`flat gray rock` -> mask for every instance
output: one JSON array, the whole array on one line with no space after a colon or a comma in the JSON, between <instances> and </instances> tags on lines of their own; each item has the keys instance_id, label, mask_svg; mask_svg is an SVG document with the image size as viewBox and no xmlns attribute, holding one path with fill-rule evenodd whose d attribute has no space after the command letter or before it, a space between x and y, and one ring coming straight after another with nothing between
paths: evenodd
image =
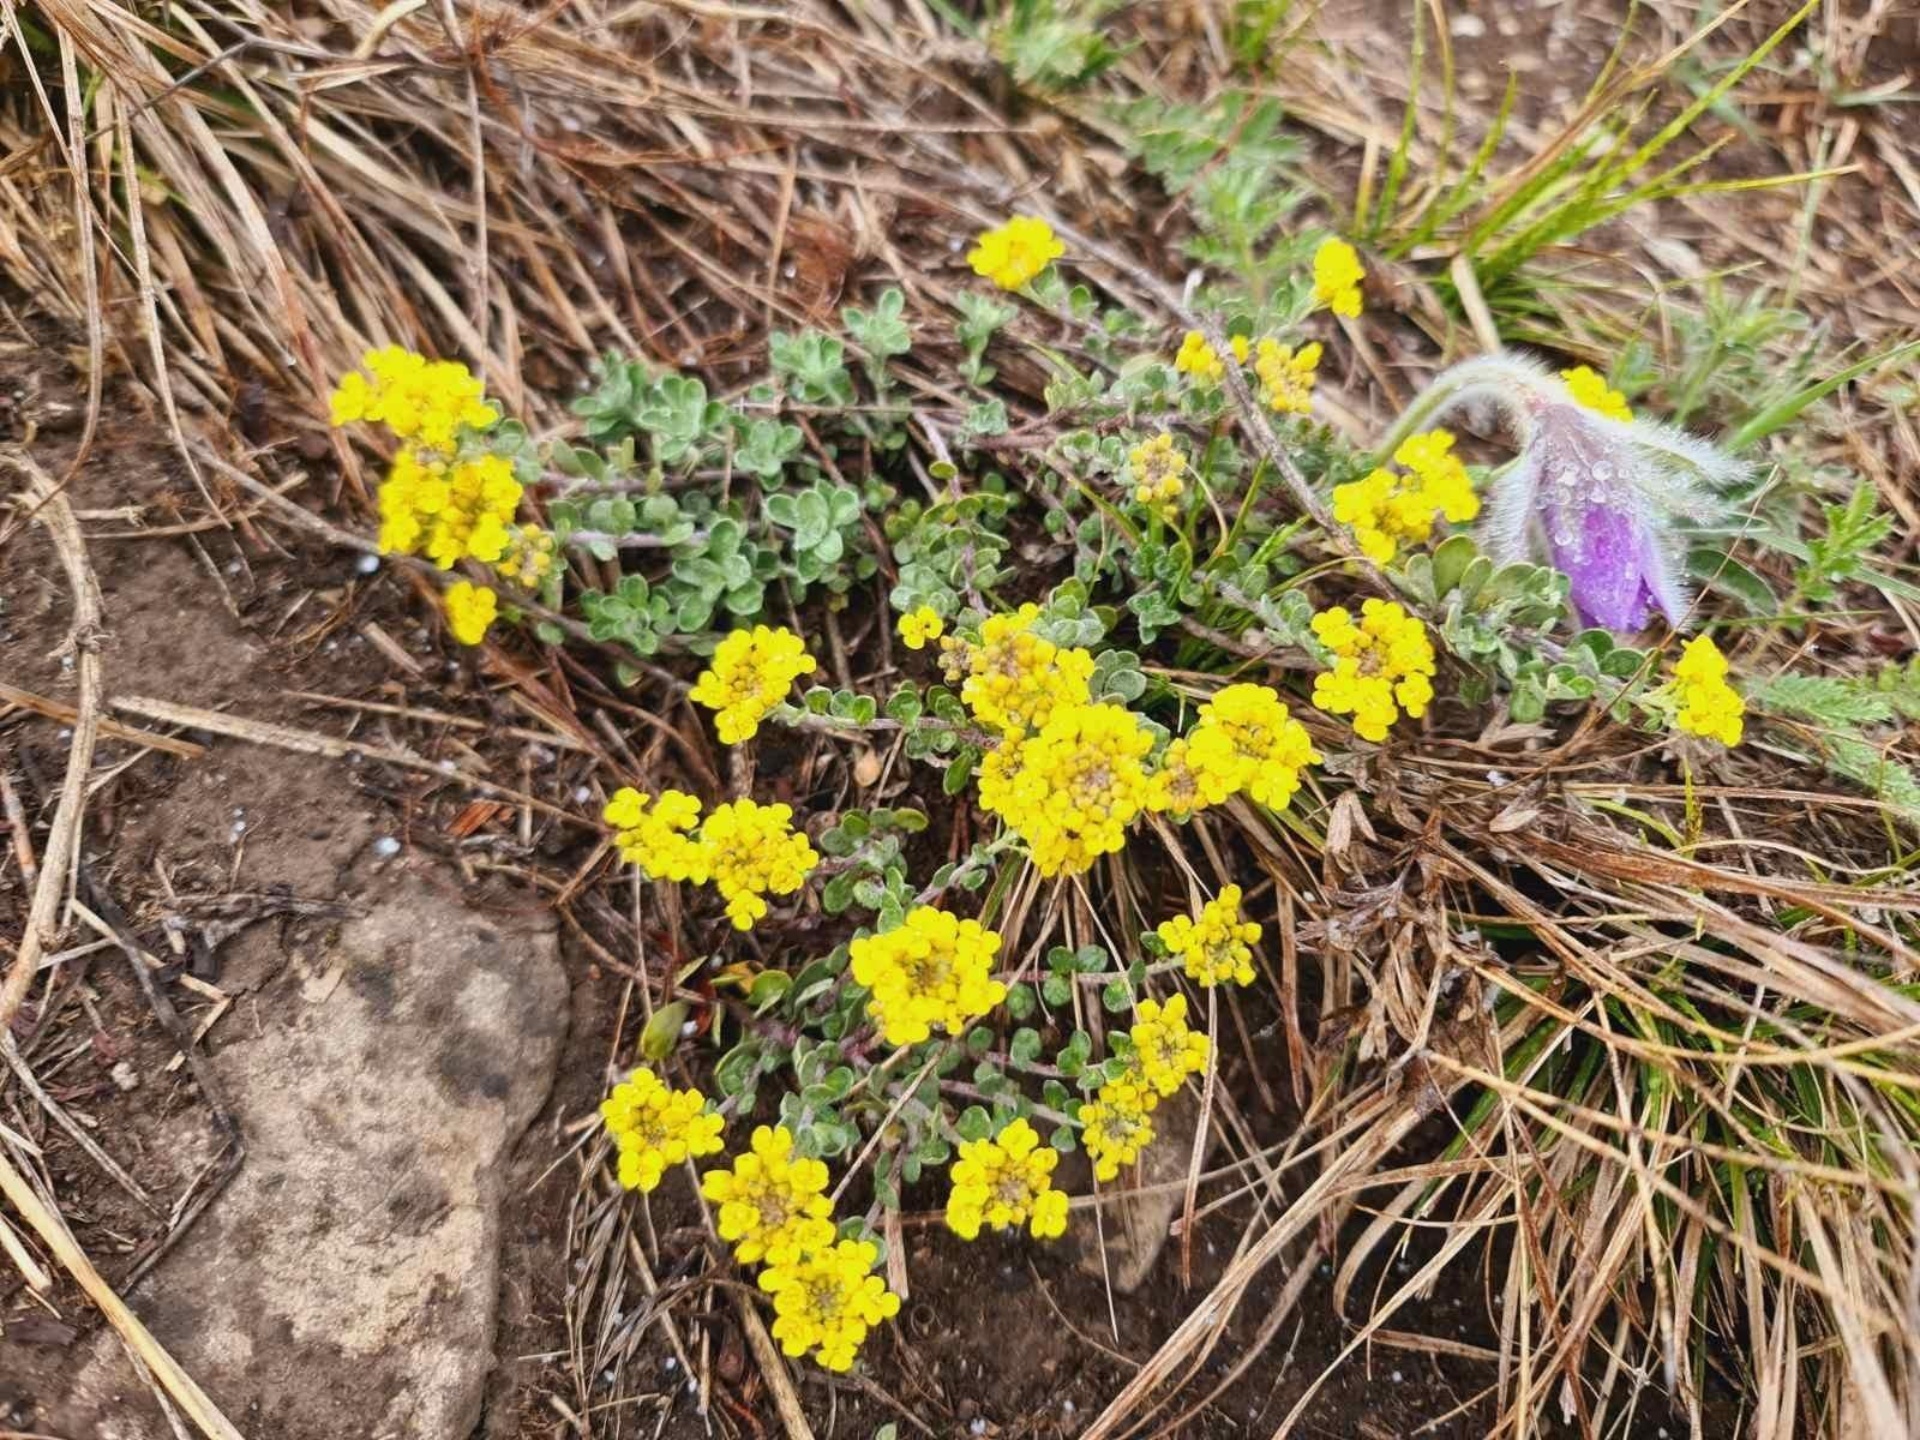
<instances>
[{"instance_id":1,"label":"flat gray rock","mask_svg":"<svg viewBox=\"0 0 1920 1440\"><path fill-rule=\"evenodd\" d=\"M158 1338L252 1440L465 1440L477 1422L493 1351L506 1154L546 1099L567 1021L567 988L549 918L502 923L459 902L452 875L420 864L381 881L375 893L353 897L372 913L346 924L318 959L290 968L228 1020L214 1064L249 1146L237 1179L131 1301ZM106 1440L171 1440L110 1334L102 1336L54 1430Z\"/></svg>"}]
</instances>

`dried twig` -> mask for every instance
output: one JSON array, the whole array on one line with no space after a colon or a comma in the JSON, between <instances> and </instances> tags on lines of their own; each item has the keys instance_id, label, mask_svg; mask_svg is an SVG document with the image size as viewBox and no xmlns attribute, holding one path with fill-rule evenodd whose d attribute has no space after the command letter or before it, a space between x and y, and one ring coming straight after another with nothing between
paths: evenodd
<instances>
[{"instance_id":1,"label":"dried twig","mask_svg":"<svg viewBox=\"0 0 1920 1440\"><path fill-rule=\"evenodd\" d=\"M66 770L20 946L0 991L0 1034L7 1031L25 999L43 953L57 938L62 897L69 886L87 799L87 781L99 727L102 678L98 647L103 615L100 594L78 523L61 488L23 451L0 454L0 461L24 477L24 497L51 537L68 577L74 608L66 647L73 653L78 684L78 704Z\"/></svg>"}]
</instances>

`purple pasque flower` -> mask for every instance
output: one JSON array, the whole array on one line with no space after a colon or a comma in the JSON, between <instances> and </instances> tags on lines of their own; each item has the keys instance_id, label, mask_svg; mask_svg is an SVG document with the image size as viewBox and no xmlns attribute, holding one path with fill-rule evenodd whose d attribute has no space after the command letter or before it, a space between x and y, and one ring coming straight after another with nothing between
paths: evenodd
<instances>
[{"instance_id":1,"label":"purple pasque flower","mask_svg":"<svg viewBox=\"0 0 1920 1440\"><path fill-rule=\"evenodd\" d=\"M1532 559L1568 575L1571 599L1582 623L1621 632L1639 631L1656 609L1677 627L1688 605L1680 521L1709 522L1724 512L1717 492L1742 478L1746 468L1705 441L1659 421L1611 418L1576 402L1561 380L1531 360L1502 353L1466 361L1443 373L1407 408L1391 442L1456 410L1489 411L1512 436L1519 454L1491 483L1482 544L1497 564Z\"/></svg>"}]
</instances>

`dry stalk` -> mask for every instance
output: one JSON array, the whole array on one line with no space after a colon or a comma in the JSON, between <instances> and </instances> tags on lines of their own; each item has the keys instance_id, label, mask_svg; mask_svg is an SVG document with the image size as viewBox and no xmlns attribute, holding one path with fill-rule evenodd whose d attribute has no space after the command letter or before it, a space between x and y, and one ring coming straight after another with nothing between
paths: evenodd
<instances>
[{"instance_id":1,"label":"dry stalk","mask_svg":"<svg viewBox=\"0 0 1920 1440\"><path fill-rule=\"evenodd\" d=\"M0 991L0 1034L7 1031L27 996L42 954L53 945L59 932L62 901L70 889L87 799L87 783L101 717L102 671L98 648L104 618L101 598L80 528L60 487L23 451L0 454L0 461L24 477L25 508L46 528L68 577L73 609L65 650L74 657L78 702L67 766L20 946Z\"/></svg>"},{"instance_id":2,"label":"dry stalk","mask_svg":"<svg viewBox=\"0 0 1920 1440\"><path fill-rule=\"evenodd\" d=\"M47 1205L0 1151L0 1191L102 1313L135 1355L150 1369L165 1390L209 1440L245 1440L215 1404L152 1335L101 1276L72 1237L57 1212Z\"/></svg>"}]
</instances>

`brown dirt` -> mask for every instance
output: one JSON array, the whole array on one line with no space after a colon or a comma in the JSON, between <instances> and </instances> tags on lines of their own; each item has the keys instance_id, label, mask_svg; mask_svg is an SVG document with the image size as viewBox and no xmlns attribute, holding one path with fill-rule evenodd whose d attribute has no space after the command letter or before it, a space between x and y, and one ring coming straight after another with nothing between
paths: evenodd
<instances>
[{"instance_id":1,"label":"brown dirt","mask_svg":"<svg viewBox=\"0 0 1920 1440\"><path fill-rule=\"evenodd\" d=\"M205 1039L210 1052L260 1031L367 890L418 853L454 855L455 844L422 807L465 804L465 796L416 777L374 774L265 747L220 743L200 759L177 758L104 739L82 849L90 878L124 911L142 947L173 962L158 975L186 1024L195 1029L227 1006ZM108 696L144 695L337 734L348 711L319 710L287 693L297 690L392 701L395 682L416 679L368 637L382 630L439 665L394 572L361 573L355 558L265 525L173 535L135 534L206 513L161 427L120 386L109 386L99 434L65 492L80 517L102 592L107 632L99 641ZM117 948L65 961L16 1022L13 1035L52 1098L120 1164L150 1200L144 1205L100 1169L7 1075L0 1082L0 1121L38 1147L66 1222L101 1270L164 1336L197 1322L127 1280L191 1232L178 1215L225 1175L221 1121L162 1029ZM31 1296L10 1267L0 1281L0 1427L37 1428L67 1399L101 1329L97 1314L64 1275L47 1296ZM0 679L50 701L72 702L74 679L60 657L71 612L65 575L37 524L0 545ZM13 398L0 444L31 440L30 453L49 474L62 475L78 451L84 395L56 329L39 326L0 348L0 394ZM64 727L23 711L0 718L0 761L19 790L37 847L64 761ZM464 903L485 910L530 909L524 890L469 871ZM0 920L16 943L26 895L12 858L0 870ZM474 690L456 673L438 688L434 703L451 710ZM209 922L227 936L204 957L183 942ZM256 1360L268 1366L271 1337L259 1336Z\"/></svg>"}]
</instances>

